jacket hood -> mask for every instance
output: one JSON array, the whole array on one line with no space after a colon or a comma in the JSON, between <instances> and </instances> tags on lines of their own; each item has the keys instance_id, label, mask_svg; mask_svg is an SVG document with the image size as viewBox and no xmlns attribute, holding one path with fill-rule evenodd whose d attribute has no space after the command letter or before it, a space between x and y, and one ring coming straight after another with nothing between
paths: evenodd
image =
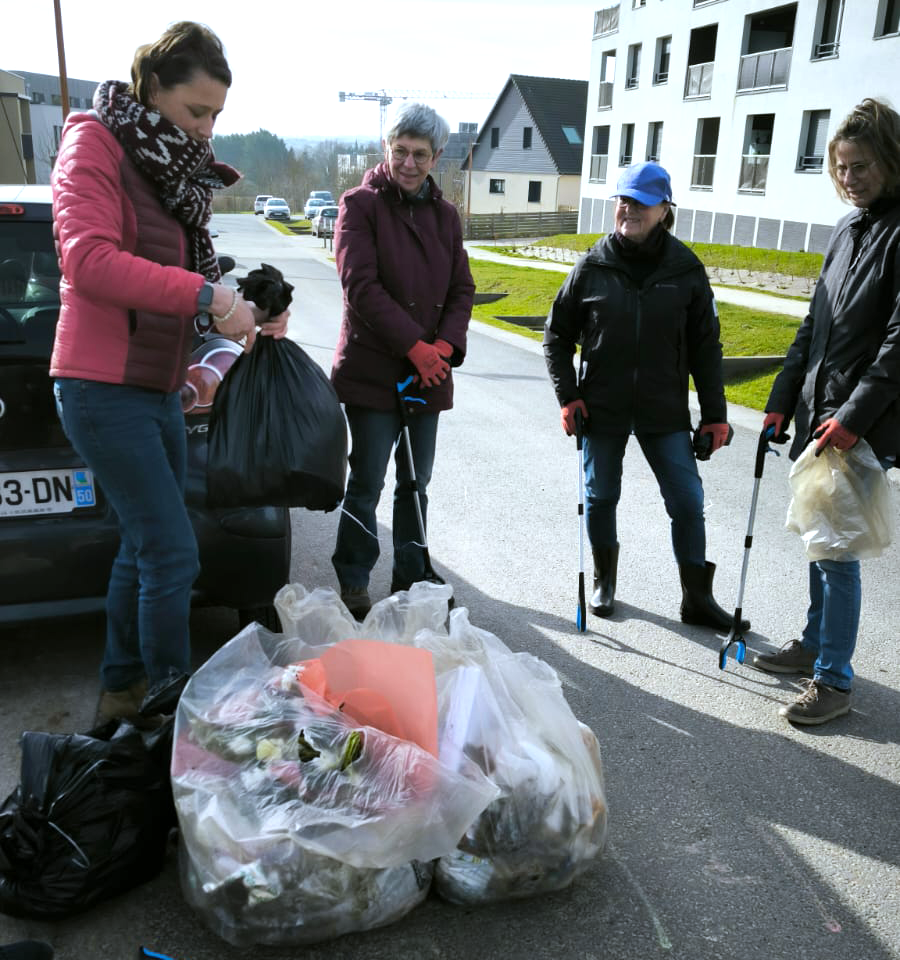
<instances>
[{"instance_id":1,"label":"jacket hood","mask_svg":"<svg viewBox=\"0 0 900 960\"><path fill-rule=\"evenodd\" d=\"M702 263L693 251L667 231L665 242L662 246L658 266L665 264L667 274L676 274L703 267ZM628 261L619 253L611 242L611 235L606 235L595 242L585 255L588 261L597 264L620 267L627 266Z\"/></svg>"},{"instance_id":2,"label":"jacket hood","mask_svg":"<svg viewBox=\"0 0 900 960\"><path fill-rule=\"evenodd\" d=\"M376 166L366 171L363 178L362 185L393 196L400 200L406 199L404 192L390 175L387 163L383 161ZM442 198L442 192L429 173L427 177L433 200Z\"/></svg>"}]
</instances>

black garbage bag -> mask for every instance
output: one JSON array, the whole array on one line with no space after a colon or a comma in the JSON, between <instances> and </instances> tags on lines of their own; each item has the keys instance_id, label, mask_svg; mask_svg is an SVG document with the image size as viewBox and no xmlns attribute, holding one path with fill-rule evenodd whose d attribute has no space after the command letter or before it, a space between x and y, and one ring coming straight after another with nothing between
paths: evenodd
<instances>
[{"instance_id":1,"label":"black garbage bag","mask_svg":"<svg viewBox=\"0 0 900 960\"><path fill-rule=\"evenodd\" d=\"M250 271L246 277L237 279L237 285L244 299L253 302L257 307L268 311L271 318L285 312L292 300L293 286L285 280L280 270L262 262L261 267Z\"/></svg>"},{"instance_id":2,"label":"black garbage bag","mask_svg":"<svg viewBox=\"0 0 900 960\"><path fill-rule=\"evenodd\" d=\"M0 807L0 911L9 915L57 918L73 914L152 879L163 868L169 831L177 825L170 780L174 711L187 677L182 675L153 686L144 701L141 713L160 717L160 724L151 731L141 731L126 721L112 721L85 734L23 733L20 740L21 764L20 784Z\"/></svg>"},{"instance_id":3,"label":"black garbage bag","mask_svg":"<svg viewBox=\"0 0 900 960\"><path fill-rule=\"evenodd\" d=\"M207 497L210 507L259 506L263 505L297 507L326 511L336 508L343 498L347 463L347 426L336 393L324 371L293 340L259 336L250 352L242 355L234 362L216 391L208 429Z\"/></svg>"}]
</instances>

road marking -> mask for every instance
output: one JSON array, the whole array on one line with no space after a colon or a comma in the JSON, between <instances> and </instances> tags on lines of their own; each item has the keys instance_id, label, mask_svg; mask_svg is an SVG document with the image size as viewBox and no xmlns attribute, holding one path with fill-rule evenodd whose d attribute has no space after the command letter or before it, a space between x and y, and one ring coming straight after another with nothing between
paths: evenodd
<instances>
[{"instance_id":1,"label":"road marking","mask_svg":"<svg viewBox=\"0 0 900 960\"><path fill-rule=\"evenodd\" d=\"M647 715L653 722L691 738L694 738L693 734L685 730L668 723L651 715Z\"/></svg>"},{"instance_id":2,"label":"road marking","mask_svg":"<svg viewBox=\"0 0 900 960\"><path fill-rule=\"evenodd\" d=\"M640 900L647 910L654 928L659 945L664 950L672 950L672 944L652 904L642 888L625 863L619 856L612 843L607 843L607 851L612 859L620 868L635 890Z\"/></svg>"}]
</instances>

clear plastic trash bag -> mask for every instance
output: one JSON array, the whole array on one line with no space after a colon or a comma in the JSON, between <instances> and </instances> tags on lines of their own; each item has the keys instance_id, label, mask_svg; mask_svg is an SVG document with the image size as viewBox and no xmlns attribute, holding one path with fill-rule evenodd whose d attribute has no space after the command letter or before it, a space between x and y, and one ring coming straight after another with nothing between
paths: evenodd
<instances>
[{"instance_id":1,"label":"clear plastic trash bag","mask_svg":"<svg viewBox=\"0 0 900 960\"><path fill-rule=\"evenodd\" d=\"M819 456L815 456L815 441L810 442L792 466L789 477L793 495L788 509L785 527L801 536L809 560L848 560L878 557L892 543L893 523L890 484L885 472L868 443L861 438L851 449L841 452L827 445Z\"/></svg>"},{"instance_id":2,"label":"clear plastic trash bag","mask_svg":"<svg viewBox=\"0 0 900 960\"><path fill-rule=\"evenodd\" d=\"M431 861L452 850L470 822L495 798L496 789L474 764L452 770L418 745L357 722L303 684L303 663L321 655L322 649L252 624L217 652L191 677L177 708L172 764L172 786L181 832L181 876L186 898L215 932L233 944L307 944L397 921L427 895L432 875ZM336 622L325 632L333 639L350 639L356 627L347 613L346 629L338 631Z\"/></svg>"},{"instance_id":3,"label":"clear plastic trash bag","mask_svg":"<svg viewBox=\"0 0 900 960\"><path fill-rule=\"evenodd\" d=\"M592 731L577 720L565 699L558 676L549 665L528 653L515 653L496 636L471 624L464 608L453 609L446 629L449 587L422 583L375 604L362 625L351 628L357 633L393 643L414 645L432 653L437 681L439 757L443 765L467 771L473 761L498 788L497 798L469 825L455 850L438 858L434 888L444 897L457 903L484 903L554 891L567 886L601 854L606 841L607 811L599 745ZM274 600L287 635L326 632L337 641L340 601L329 591L308 592L294 584L282 589Z\"/></svg>"}]
</instances>

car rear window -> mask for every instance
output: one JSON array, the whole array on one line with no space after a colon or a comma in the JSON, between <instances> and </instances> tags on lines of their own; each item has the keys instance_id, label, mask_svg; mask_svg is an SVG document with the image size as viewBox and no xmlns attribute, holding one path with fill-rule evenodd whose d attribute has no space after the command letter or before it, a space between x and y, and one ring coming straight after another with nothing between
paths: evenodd
<instances>
[{"instance_id":1,"label":"car rear window","mask_svg":"<svg viewBox=\"0 0 900 960\"><path fill-rule=\"evenodd\" d=\"M28 343L41 346L41 353L50 348L59 308L59 267L53 242L51 222L45 221L37 222L3 218L0 222L0 351L6 352L8 348Z\"/></svg>"}]
</instances>

